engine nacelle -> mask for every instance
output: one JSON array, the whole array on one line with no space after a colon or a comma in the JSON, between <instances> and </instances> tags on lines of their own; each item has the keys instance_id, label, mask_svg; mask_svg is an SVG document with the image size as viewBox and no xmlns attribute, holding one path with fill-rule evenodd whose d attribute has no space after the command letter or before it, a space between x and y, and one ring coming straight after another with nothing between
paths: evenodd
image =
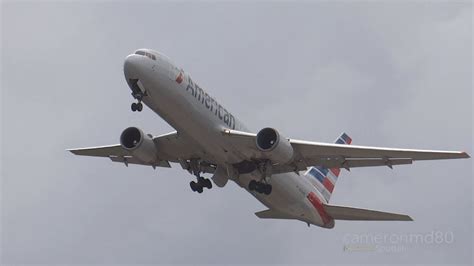
<instances>
[{"instance_id":1,"label":"engine nacelle","mask_svg":"<svg viewBox=\"0 0 474 266\"><path fill-rule=\"evenodd\" d=\"M157 158L157 150L151 135L145 135L139 128L133 127L129 127L123 131L120 137L120 143L123 148L130 151L134 157L138 159L143 162L148 163L156 162Z\"/></svg>"},{"instance_id":2,"label":"engine nacelle","mask_svg":"<svg viewBox=\"0 0 474 266\"><path fill-rule=\"evenodd\" d=\"M258 149L264 153L265 157L273 163L277 163L282 164L289 162L293 158L294 152L293 148L288 140L284 137L279 134L278 131L272 128L264 128L257 133L256 140L256 145Z\"/></svg>"}]
</instances>

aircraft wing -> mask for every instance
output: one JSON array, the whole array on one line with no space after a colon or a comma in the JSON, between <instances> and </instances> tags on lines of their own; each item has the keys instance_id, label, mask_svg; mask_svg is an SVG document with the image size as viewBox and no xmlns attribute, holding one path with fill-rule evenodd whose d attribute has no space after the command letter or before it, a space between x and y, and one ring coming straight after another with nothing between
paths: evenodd
<instances>
[{"instance_id":1,"label":"aircraft wing","mask_svg":"<svg viewBox=\"0 0 474 266\"><path fill-rule=\"evenodd\" d=\"M344 168L349 169L355 167L389 166L405 164L410 164L414 161L421 160L454 159L465 158L470 158L466 152L406 149L389 148L325 143L288 139L294 151L294 159L285 165L273 165L273 173L280 173L294 171L303 171L308 167L317 165L329 168ZM226 129L222 133L228 136L233 142L235 147L240 147L244 149L240 151L253 159L258 159L264 156L262 152L257 149L256 144L256 134Z\"/></svg>"},{"instance_id":2,"label":"aircraft wing","mask_svg":"<svg viewBox=\"0 0 474 266\"><path fill-rule=\"evenodd\" d=\"M144 163L136 158L134 158L132 153L125 149L119 144L104 146L93 147L74 149L67 150L76 155L102 157L106 157L115 162L121 162L127 164L137 164L164 167L170 167L169 162L178 162L181 160L191 158L201 158L197 148L196 150L193 145L184 139L176 132L172 132L160 136L154 137L153 140L157 148L158 154L158 158L156 162L151 163Z\"/></svg>"},{"instance_id":3,"label":"aircraft wing","mask_svg":"<svg viewBox=\"0 0 474 266\"><path fill-rule=\"evenodd\" d=\"M130 155L128 151L122 148L120 144L117 144L113 145L101 146L73 149L69 149L67 150L76 155L89 156L103 157L116 156L118 157L123 156L128 156Z\"/></svg>"}]
</instances>

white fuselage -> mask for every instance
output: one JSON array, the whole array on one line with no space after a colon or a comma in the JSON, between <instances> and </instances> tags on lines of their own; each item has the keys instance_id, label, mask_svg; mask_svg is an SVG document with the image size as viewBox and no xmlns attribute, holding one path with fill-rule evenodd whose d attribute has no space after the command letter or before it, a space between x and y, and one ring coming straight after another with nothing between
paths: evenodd
<instances>
[{"instance_id":1,"label":"white fuselage","mask_svg":"<svg viewBox=\"0 0 474 266\"><path fill-rule=\"evenodd\" d=\"M248 131L244 125L195 83L188 74L178 68L165 56L153 51L149 51L156 55L156 60L141 55L133 54L126 58L124 66L124 72L126 79L129 84L131 79L138 79L141 83L139 87L147 92L142 101L174 128L183 138L201 148L202 152L201 157L220 164L234 164L245 160L222 133L227 128L243 131ZM307 198L309 192L319 193L306 177L293 173L273 174L270 179L273 189L271 195L248 191L255 197L270 209L278 211L299 220L312 224L324 227L331 227L335 224L325 224L315 208ZM261 175L257 170L252 173L241 175L233 180L248 192L247 185L251 179L259 180Z\"/></svg>"}]
</instances>

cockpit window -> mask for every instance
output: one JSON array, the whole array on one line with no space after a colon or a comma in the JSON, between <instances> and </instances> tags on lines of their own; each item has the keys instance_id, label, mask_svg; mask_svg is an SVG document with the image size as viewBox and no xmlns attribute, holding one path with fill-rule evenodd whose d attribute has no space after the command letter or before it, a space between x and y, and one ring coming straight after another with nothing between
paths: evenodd
<instances>
[{"instance_id":1,"label":"cockpit window","mask_svg":"<svg viewBox=\"0 0 474 266\"><path fill-rule=\"evenodd\" d=\"M154 60L156 60L156 56L153 54L143 51L139 50L140 51L136 51L135 54L142 55L142 56L146 56L151 59Z\"/></svg>"}]
</instances>

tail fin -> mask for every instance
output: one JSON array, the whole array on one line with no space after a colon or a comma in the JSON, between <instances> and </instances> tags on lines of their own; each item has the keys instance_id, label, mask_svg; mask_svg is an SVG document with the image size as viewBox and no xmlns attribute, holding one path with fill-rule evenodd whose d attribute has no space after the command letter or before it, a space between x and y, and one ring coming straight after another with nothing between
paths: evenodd
<instances>
[{"instance_id":1,"label":"tail fin","mask_svg":"<svg viewBox=\"0 0 474 266\"><path fill-rule=\"evenodd\" d=\"M318 166L314 166L309 168L305 175L308 176L311 181L322 195L328 203L335 186L335 185L340 174L340 168L333 168L329 169L324 167ZM334 142L337 144L347 144L347 145L351 144L352 140L345 132Z\"/></svg>"}]
</instances>

